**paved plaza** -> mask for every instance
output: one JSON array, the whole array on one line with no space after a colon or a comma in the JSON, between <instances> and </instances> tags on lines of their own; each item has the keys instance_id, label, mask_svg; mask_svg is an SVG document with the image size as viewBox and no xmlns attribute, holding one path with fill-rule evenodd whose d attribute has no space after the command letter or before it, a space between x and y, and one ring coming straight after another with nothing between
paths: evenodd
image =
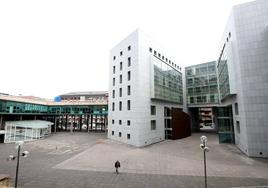
<instances>
[{"instance_id":1,"label":"paved plaza","mask_svg":"<svg viewBox=\"0 0 268 188\"><path fill-rule=\"evenodd\" d=\"M21 159L19 175L19 187L30 188L79 187L83 188L88 187L100 188L104 187L123 188L133 187L137 188L142 187L146 188L185 187L193 188L204 187L203 166L203 153L199 147L201 134L197 133L188 138L173 141L169 140L143 148L137 148L106 139L105 133L84 133L76 132L72 134L68 133L56 133L46 139L33 142L25 143L22 150L28 150L30 153L29 157ZM238 150L235 146L227 144L218 144L218 139L216 134L204 134L208 136L208 145L210 149L207 155L208 187L222 188L225 187L264 187L268 185L268 159L264 159L248 158ZM12 161L10 162L6 161L7 156L16 152L14 144L0 144L0 174L10 174L12 178L12 185L14 185L14 181L16 162ZM115 174L114 163L117 159L121 162L120 175Z\"/></svg>"}]
</instances>

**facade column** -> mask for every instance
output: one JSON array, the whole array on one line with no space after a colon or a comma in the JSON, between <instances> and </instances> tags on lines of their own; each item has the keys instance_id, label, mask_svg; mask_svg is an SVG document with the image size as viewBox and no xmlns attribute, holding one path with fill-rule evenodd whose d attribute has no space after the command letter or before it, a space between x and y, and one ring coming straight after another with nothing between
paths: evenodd
<instances>
[{"instance_id":1,"label":"facade column","mask_svg":"<svg viewBox=\"0 0 268 188\"><path fill-rule=\"evenodd\" d=\"M86 115L86 119L87 129L87 133L89 130L89 115Z\"/></svg>"},{"instance_id":2,"label":"facade column","mask_svg":"<svg viewBox=\"0 0 268 188\"><path fill-rule=\"evenodd\" d=\"M20 120L22 120L22 115L20 115Z\"/></svg>"},{"instance_id":3,"label":"facade column","mask_svg":"<svg viewBox=\"0 0 268 188\"><path fill-rule=\"evenodd\" d=\"M68 115L66 113L65 124L65 131L67 131L68 121Z\"/></svg>"},{"instance_id":4,"label":"facade column","mask_svg":"<svg viewBox=\"0 0 268 188\"><path fill-rule=\"evenodd\" d=\"M35 121L37 118L35 114L34 119Z\"/></svg>"},{"instance_id":5,"label":"facade column","mask_svg":"<svg viewBox=\"0 0 268 188\"><path fill-rule=\"evenodd\" d=\"M91 132L93 129L93 114L91 114Z\"/></svg>"},{"instance_id":6,"label":"facade column","mask_svg":"<svg viewBox=\"0 0 268 188\"><path fill-rule=\"evenodd\" d=\"M55 115L54 120L54 131L56 134L57 124L57 117Z\"/></svg>"},{"instance_id":7,"label":"facade column","mask_svg":"<svg viewBox=\"0 0 268 188\"><path fill-rule=\"evenodd\" d=\"M70 132L72 135L73 131L73 126L74 118L75 117L71 116L71 120L70 124L71 123L70 128Z\"/></svg>"},{"instance_id":8,"label":"facade column","mask_svg":"<svg viewBox=\"0 0 268 188\"><path fill-rule=\"evenodd\" d=\"M2 129L3 116L1 114L0 117L0 129Z\"/></svg>"},{"instance_id":9,"label":"facade column","mask_svg":"<svg viewBox=\"0 0 268 188\"><path fill-rule=\"evenodd\" d=\"M80 133L82 130L82 116L81 114L79 122L80 124Z\"/></svg>"}]
</instances>

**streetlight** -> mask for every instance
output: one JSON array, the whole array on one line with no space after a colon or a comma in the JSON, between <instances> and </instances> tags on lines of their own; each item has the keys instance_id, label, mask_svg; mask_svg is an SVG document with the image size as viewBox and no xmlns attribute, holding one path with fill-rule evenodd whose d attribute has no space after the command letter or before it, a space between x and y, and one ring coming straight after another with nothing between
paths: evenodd
<instances>
[{"instance_id":1,"label":"streetlight","mask_svg":"<svg viewBox=\"0 0 268 188\"><path fill-rule=\"evenodd\" d=\"M207 180L206 165L206 153L207 151L208 153L209 149L207 146L207 140L208 140L206 136L202 136L200 137L201 141L200 147L203 151L204 155L204 169L205 183L205 188L207 188Z\"/></svg>"},{"instance_id":2,"label":"streetlight","mask_svg":"<svg viewBox=\"0 0 268 188\"><path fill-rule=\"evenodd\" d=\"M18 141L14 144L16 144L16 148L18 151L17 156L12 155L8 155L10 156L6 159L9 161L14 160L17 158L16 174L15 181L15 188L17 188L18 175L19 167L19 162L20 156L27 157L29 153L28 151L21 152L23 153L21 155L20 152L21 148L24 143L23 141Z\"/></svg>"}]
</instances>

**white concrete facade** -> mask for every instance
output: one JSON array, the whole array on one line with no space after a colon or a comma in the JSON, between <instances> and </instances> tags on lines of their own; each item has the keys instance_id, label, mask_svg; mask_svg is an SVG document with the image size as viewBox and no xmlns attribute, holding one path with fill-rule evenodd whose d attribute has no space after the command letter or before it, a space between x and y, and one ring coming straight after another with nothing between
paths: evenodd
<instances>
[{"instance_id":1,"label":"white concrete facade","mask_svg":"<svg viewBox=\"0 0 268 188\"><path fill-rule=\"evenodd\" d=\"M112 49L110 53L109 82L109 102L108 131L108 138L135 146L140 147L159 142L165 139L164 114L164 107L173 107L182 108L182 105L174 103L166 102L159 100L152 100L153 87L152 66L153 52L156 50L167 58L164 52L151 38L139 30L136 30ZM151 120L156 120L156 130L151 130ZM156 106L156 115L151 115L151 105ZM122 104L122 110L119 109L120 101ZM130 109L128 109L128 101L130 101ZM129 66L128 58L132 59ZM131 76L129 81L128 79L129 71ZM120 83L120 77L122 74L122 83ZM130 94L128 94L128 87L130 87ZM122 94L120 97L120 91L122 88ZM175 69L179 70L178 65ZM122 64L122 68L120 69L120 64Z\"/></svg>"},{"instance_id":2,"label":"white concrete facade","mask_svg":"<svg viewBox=\"0 0 268 188\"><path fill-rule=\"evenodd\" d=\"M233 7L230 17L227 23L219 49L219 56L223 49L226 51L230 91L229 95L222 100L222 105L232 105L233 111L233 119L235 134L235 143L241 150L249 156L256 157L268 157L268 1L264 0L256 0L256 1L240 5ZM235 111L235 103L237 103L238 109L238 115Z\"/></svg>"}]
</instances>

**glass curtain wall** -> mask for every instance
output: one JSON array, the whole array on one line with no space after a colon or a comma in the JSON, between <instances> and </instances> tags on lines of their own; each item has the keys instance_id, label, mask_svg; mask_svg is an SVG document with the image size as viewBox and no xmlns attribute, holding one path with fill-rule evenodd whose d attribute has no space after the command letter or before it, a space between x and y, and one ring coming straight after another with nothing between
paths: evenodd
<instances>
[{"instance_id":1,"label":"glass curtain wall","mask_svg":"<svg viewBox=\"0 0 268 188\"><path fill-rule=\"evenodd\" d=\"M213 62L205 63L188 67L186 67L186 75L187 103L190 104L217 104L219 100L218 97L218 87L217 78L216 67L216 63L215 61Z\"/></svg>"},{"instance_id":2,"label":"glass curtain wall","mask_svg":"<svg viewBox=\"0 0 268 188\"><path fill-rule=\"evenodd\" d=\"M153 61L153 67L154 75L153 73L154 79L154 94L153 98L154 98L167 101L174 102L181 104L183 103L183 99L182 80L182 73L172 67L161 60L155 57L152 57Z\"/></svg>"}]
</instances>

